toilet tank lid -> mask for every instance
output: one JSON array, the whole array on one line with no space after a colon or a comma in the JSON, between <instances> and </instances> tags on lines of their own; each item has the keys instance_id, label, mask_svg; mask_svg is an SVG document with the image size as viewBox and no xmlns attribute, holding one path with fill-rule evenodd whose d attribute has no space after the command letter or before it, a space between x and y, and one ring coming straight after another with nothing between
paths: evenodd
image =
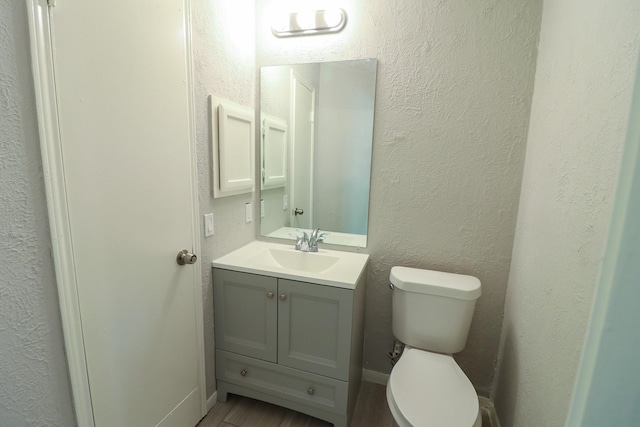
<instances>
[{"instance_id":1,"label":"toilet tank lid","mask_svg":"<svg viewBox=\"0 0 640 427\"><path fill-rule=\"evenodd\" d=\"M397 266L391 268L390 279L391 283L396 287L405 291L422 293L443 296L465 300L476 300L481 294L481 284L479 279L475 277L466 275L421 269Z\"/></svg>"}]
</instances>

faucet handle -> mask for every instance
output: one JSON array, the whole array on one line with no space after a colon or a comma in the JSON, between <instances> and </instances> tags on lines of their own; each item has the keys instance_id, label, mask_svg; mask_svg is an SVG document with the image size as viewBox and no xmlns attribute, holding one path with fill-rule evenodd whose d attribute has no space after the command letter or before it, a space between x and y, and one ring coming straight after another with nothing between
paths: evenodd
<instances>
[{"instance_id":1,"label":"faucet handle","mask_svg":"<svg viewBox=\"0 0 640 427\"><path fill-rule=\"evenodd\" d=\"M326 232L324 232L320 234L316 239L317 242L324 242L324 239L332 233Z\"/></svg>"},{"instance_id":2,"label":"faucet handle","mask_svg":"<svg viewBox=\"0 0 640 427\"><path fill-rule=\"evenodd\" d=\"M319 229L314 229L311 235L308 243L310 252L318 252L318 243L324 242L324 238L329 234L327 233L320 233L320 229L318 228Z\"/></svg>"},{"instance_id":3,"label":"faucet handle","mask_svg":"<svg viewBox=\"0 0 640 427\"><path fill-rule=\"evenodd\" d=\"M308 244L309 240L308 235L304 230L295 230L302 233L302 235L294 234L296 233L289 233L290 236L295 238L296 240L295 249L298 250L302 250L304 244Z\"/></svg>"},{"instance_id":4,"label":"faucet handle","mask_svg":"<svg viewBox=\"0 0 640 427\"><path fill-rule=\"evenodd\" d=\"M298 237L303 239L304 241L308 241L309 239L309 235L305 230L301 229L296 229L297 232L302 233L302 236L298 236Z\"/></svg>"}]
</instances>

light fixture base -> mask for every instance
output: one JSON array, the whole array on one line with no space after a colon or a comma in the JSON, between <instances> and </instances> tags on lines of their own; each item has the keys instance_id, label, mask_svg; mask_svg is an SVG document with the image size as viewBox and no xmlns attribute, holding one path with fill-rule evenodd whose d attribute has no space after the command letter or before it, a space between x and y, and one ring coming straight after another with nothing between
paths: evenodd
<instances>
[{"instance_id":1,"label":"light fixture base","mask_svg":"<svg viewBox=\"0 0 640 427\"><path fill-rule=\"evenodd\" d=\"M307 11L296 12L280 16L272 26L272 32L277 37L286 37L315 35L340 32L346 24L347 17L346 12L342 9L336 8L332 9Z\"/></svg>"}]
</instances>

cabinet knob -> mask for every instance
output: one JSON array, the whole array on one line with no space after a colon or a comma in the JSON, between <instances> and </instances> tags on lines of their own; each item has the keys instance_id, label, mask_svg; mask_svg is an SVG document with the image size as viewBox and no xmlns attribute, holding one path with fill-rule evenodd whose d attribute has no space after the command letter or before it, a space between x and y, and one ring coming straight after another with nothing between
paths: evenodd
<instances>
[{"instance_id":1,"label":"cabinet knob","mask_svg":"<svg viewBox=\"0 0 640 427\"><path fill-rule=\"evenodd\" d=\"M272 299L274 295L274 293L273 292L269 292L266 294L268 299Z\"/></svg>"},{"instance_id":2,"label":"cabinet knob","mask_svg":"<svg viewBox=\"0 0 640 427\"><path fill-rule=\"evenodd\" d=\"M285 301L287 297L286 296L285 294L281 294L279 297L279 298L281 301Z\"/></svg>"},{"instance_id":3,"label":"cabinet knob","mask_svg":"<svg viewBox=\"0 0 640 427\"><path fill-rule=\"evenodd\" d=\"M309 395L313 395L315 391L313 387L311 386L310 386L307 391L307 392Z\"/></svg>"},{"instance_id":4,"label":"cabinet knob","mask_svg":"<svg viewBox=\"0 0 640 427\"><path fill-rule=\"evenodd\" d=\"M247 375L247 371L244 369L240 371L241 376L243 376L243 377Z\"/></svg>"}]
</instances>

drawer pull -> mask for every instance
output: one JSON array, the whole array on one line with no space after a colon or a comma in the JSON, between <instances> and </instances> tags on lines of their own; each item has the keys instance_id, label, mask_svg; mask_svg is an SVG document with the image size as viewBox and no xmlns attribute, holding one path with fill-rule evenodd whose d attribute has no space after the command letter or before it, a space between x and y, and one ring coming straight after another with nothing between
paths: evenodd
<instances>
[{"instance_id":1,"label":"drawer pull","mask_svg":"<svg viewBox=\"0 0 640 427\"><path fill-rule=\"evenodd\" d=\"M313 387L312 386L308 388L307 392L309 395L313 395L315 391Z\"/></svg>"},{"instance_id":2,"label":"drawer pull","mask_svg":"<svg viewBox=\"0 0 640 427\"><path fill-rule=\"evenodd\" d=\"M269 292L266 294L268 299L272 299L274 295L274 293L273 292Z\"/></svg>"},{"instance_id":3,"label":"drawer pull","mask_svg":"<svg viewBox=\"0 0 640 427\"><path fill-rule=\"evenodd\" d=\"M244 377L245 376L247 375L247 371L243 369L243 370L240 371L240 375Z\"/></svg>"},{"instance_id":4,"label":"drawer pull","mask_svg":"<svg viewBox=\"0 0 640 427\"><path fill-rule=\"evenodd\" d=\"M279 297L279 298L281 301L285 301L287 297L286 296L285 294L281 294Z\"/></svg>"}]
</instances>

